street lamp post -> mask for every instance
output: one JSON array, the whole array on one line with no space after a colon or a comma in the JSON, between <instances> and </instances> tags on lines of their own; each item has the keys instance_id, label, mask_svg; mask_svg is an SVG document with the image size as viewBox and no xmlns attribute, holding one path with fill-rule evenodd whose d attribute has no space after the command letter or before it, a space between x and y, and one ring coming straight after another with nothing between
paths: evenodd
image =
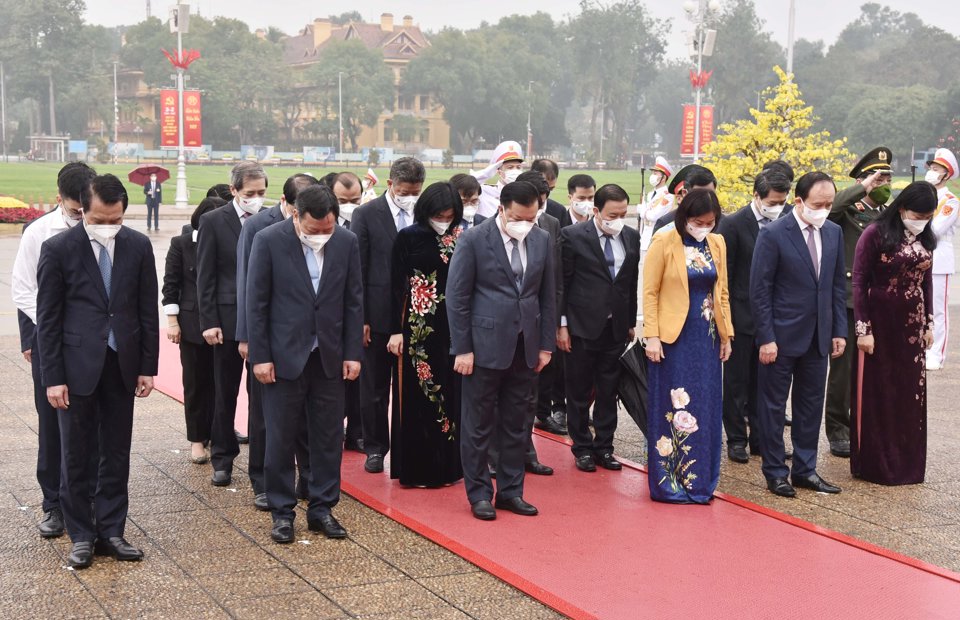
<instances>
[{"instance_id":1,"label":"street lamp post","mask_svg":"<svg viewBox=\"0 0 960 620\"><path fill-rule=\"evenodd\" d=\"M118 160L119 136L119 114L118 93L117 74L118 62L114 60L113 65L114 98L114 127L113 138L114 144L113 163L116 164Z\"/></svg>"},{"instance_id":2,"label":"street lamp post","mask_svg":"<svg viewBox=\"0 0 960 620\"><path fill-rule=\"evenodd\" d=\"M701 113L703 85L699 79L702 73L703 65L703 57L712 55L714 41L716 36L716 31L705 27L711 15L719 11L721 7L719 0L688 0L683 6L694 26L694 42L697 61L697 74L698 80L695 90L695 117L693 162L698 162L701 154L700 149Z\"/></svg>"},{"instance_id":3,"label":"street lamp post","mask_svg":"<svg viewBox=\"0 0 960 620\"><path fill-rule=\"evenodd\" d=\"M341 159L343 151L343 122L342 99L342 78L343 72L339 70L338 75L338 113L339 135L338 160Z\"/></svg>"},{"instance_id":4,"label":"street lamp post","mask_svg":"<svg viewBox=\"0 0 960 620\"><path fill-rule=\"evenodd\" d=\"M792 75L793 71L794 50L795 34L795 23L796 9L795 0L790 0L789 8L788 31L787 62L787 73Z\"/></svg>"},{"instance_id":5,"label":"street lamp post","mask_svg":"<svg viewBox=\"0 0 960 620\"><path fill-rule=\"evenodd\" d=\"M532 109L532 86L535 82L531 80L528 83L528 104L527 133L527 144L526 148L527 152L527 156L532 158L533 150L533 141L531 121Z\"/></svg>"},{"instance_id":6,"label":"street lamp post","mask_svg":"<svg viewBox=\"0 0 960 620\"><path fill-rule=\"evenodd\" d=\"M2 131L2 153L4 162L8 161L7 145L6 124L5 95L5 78L3 62L0 62L0 131Z\"/></svg>"},{"instance_id":7,"label":"street lamp post","mask_svg":"<svg viewBox=\"0 0 960 620\"><path fill-rule=\"evenodd\" d=\"M182 64L183 58L182 35L189 32L188 28L190 8L188 4L178 4L171 8L171 31L177 33L177 57L178 63L176 76L178 96L178 149L175 206L178 210L188 208L189 199L187 183L184 136L184 94L185 70Z\"/></svg>"},{"instance_id":8,"label":"street lamp post","mask_svg":"<svg viewBox=\"0 0 960 620\"><path fill-rule=\"evenodd\" d=\"M142 141L142 134L143 130L141 126L137 125L134 130L137 137L137 165L141 164L140 163L140 153L143 146Z\"/></svg>"}]
</instances>

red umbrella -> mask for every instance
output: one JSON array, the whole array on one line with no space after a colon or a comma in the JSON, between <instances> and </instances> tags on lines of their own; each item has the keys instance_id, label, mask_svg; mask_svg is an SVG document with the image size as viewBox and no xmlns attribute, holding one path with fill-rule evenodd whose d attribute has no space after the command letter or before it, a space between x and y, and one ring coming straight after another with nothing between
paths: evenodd
<instances>
[{"instance_id":1,"label":"red umbrella","mask_svg":"<svg viewBox=\"0 0 960 620\"><path fill-rule=\"evenodd\" d=\"M149 183L151 174L156 174L158 183L162 183L166 181L170 178L170 172L165 168L151 164L144 164L137 167L128 174L128 180L133 183L143 186Z\"/></svg>"}]
</instances>

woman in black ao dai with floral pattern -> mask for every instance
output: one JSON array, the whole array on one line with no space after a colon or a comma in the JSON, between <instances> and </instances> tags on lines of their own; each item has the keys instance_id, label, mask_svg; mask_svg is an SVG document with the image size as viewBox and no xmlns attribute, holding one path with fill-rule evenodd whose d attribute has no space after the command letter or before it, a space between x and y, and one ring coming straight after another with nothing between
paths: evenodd
<instances>
[{"instance_id":1,"label":"woman in black ao dai with floral pattern","mask_svg":"<svg viewBox=\"0 0 960 620\"><path fill-rule=\"evenodd\" d=\"M392 405L391 476L405 486L436 487L453 483L462 478L459 444L460 399L460 378L453 370L453 358L450 354L450 337L444 295L449 265L459 235L463 207L458 193L449 183L435 183L426 189L417 202L414 212L415 223L399 232L393 249L392 300L372 300L392 304L393 327L388 349L400 358L395 379L399 387L399 400Z\"/></svg>"},{"instance_id":2,"label":"woman in black ao dai with floral pattern","mask_svg":"<svg viewBox=\"0 0 960 620\"><path fill-rule=\"evenodd\" d=\"M932 344L932 253L937 243L929 224L937 204L936 189L925 181L910 185L862 235L856 247L853 277L854 311L859 352L854 361L851 391L851 470L854 476L876 483L890 485L915 484L924 481L926 452L926 401L925 350Z\"/></svg>"}]
</instances>

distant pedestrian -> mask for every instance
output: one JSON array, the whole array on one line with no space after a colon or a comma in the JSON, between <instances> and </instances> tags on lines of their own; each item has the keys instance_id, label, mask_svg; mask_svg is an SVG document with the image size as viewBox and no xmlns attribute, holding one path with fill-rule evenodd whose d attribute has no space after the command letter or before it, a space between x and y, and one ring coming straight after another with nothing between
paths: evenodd
<instances>
[{"instance_id":1,"label":"distant pedestrian","mask_svg":"<svg viewBox=\"0 0 960 620\"><path fill-rule=\"evenodd\" d=\"M159 231L159 209L162 202L162 184L158 181L156 173L150 175L150 181L144 187L144 193L146 197L147 213L147 231L151 230L151 214L153 221L153 231Z\"/></svg>"}]
</instances>

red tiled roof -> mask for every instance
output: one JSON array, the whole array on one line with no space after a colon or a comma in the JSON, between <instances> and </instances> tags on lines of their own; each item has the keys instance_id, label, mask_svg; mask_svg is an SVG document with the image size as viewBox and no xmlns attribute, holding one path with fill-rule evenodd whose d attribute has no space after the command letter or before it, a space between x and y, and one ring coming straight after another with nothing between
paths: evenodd
<instances>
[{"instance_id":1,"label":"red tiled roof","mask_svg":"<svg viewBox=\"0 0 960 620\"><path fill-rule=\"evenodd\" d=\"M284 61L288 64L299 64L316 62L325 47L334 41L361 40L369 49L381 49L386 60L409 60L430 43L418 26L405 27L401 24L395 24L392 32L384 32L379 24L373 24L353 22L344 26L332 28L330 37L318 47L314 47L314 24L309 24L297 35L284 38Z\"/></svg>"}]
</instances>

